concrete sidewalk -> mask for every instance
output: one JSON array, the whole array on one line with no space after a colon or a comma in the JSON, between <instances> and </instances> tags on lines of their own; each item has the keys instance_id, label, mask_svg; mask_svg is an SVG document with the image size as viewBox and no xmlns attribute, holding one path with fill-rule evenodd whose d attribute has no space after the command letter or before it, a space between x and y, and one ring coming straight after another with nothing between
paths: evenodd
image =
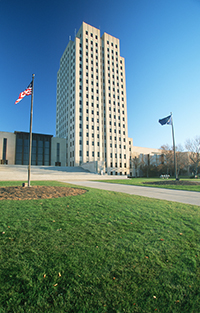
<instances>
[{"instance_id":1,"label":"concrete sidewalk","mask_svg":"<svg viewBox=\"0 0 200 313\"><path fill-rule=\"evenodd\" d=\"M101 182L89 181L64 181L65 183L69 183L75 185L86 187L89 187L99 189L112 191L125 193L129 194L142 196L152 198L164 200L176 202L188 204L200 206L200 193L198 192L188 191L176 190L160 188L148 187L144 187L129 185L117 184Z\"/></svg>"},{"instance_id":2,"label":"concrete sidewalk","mask_svg":"<svg viewBox=\"0 0 200 313\"><path fill-rule=\"evenodd\" d=\"M164 200L172 201L189 204L200 206L200 192L184 191L150 187L124 185L122 184L114 184L101 182L97 182L94 180L125 179L128 177L119 175L114 176L108 175L102 175L90 173L80 168L61 167L45 166L31 166L31 181L42 180L46 181L51 180L64 182L76 185L100 189L126 193L136 195L159 199ZM28 166L16 165L0 165L0 181L18 181L27 182Z\"/></svg>"}]
</instances>

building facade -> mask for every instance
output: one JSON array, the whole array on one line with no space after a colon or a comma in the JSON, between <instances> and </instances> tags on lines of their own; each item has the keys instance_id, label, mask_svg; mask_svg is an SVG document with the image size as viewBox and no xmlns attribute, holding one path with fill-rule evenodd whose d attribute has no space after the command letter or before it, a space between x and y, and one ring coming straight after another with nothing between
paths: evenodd
<instances>
[{"instance_id":1,"label":"building facade","mask_svg":"<svg viewBox=\"0 0 200 313\"><path fill-rule=\"evenodd\" d=\"M51 135L32 133L32 145L31 164L39 166L66 166L66 140L62 138L56 138ZM25 132L15 131L14 133L6 132L0 132L0 164L17 165L28 165L29 161L29 133Z\"/></svg>"},{"instance_id":2,"label":"building facade","mask_svg":"<svg viewBox=\"0 0 200 313\"><path fill-rule=\"evenodd\" d=\"M105 33L100 38L100 30L83 22L83 23L76 36L74 42L70 40L60 60L60 66L57 76L57 99L56 122L56 137L66 138L66 166L77 166L91 162L104 162L104 172L118 174L129 174L129 157L130 159L127 120L126 88L125 73L125 63L124 58L120 56L120 44L119 39Z\"/></svg>"}]
</instances>

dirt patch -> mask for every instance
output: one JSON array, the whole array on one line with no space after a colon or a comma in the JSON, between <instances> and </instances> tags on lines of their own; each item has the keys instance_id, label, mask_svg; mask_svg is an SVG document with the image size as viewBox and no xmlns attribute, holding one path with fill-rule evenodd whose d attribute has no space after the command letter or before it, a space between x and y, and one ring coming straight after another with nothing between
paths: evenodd
<instances>
[{"instance_id":1,"label":"dirt patch","mask_svg":"<svg viewBox=\"0 0 200 313\"><path fill-rule=\"evenodd\" d=\"M63 197L74 196L80 195L85 193L87 191L86 190L75 188L63 187L43 186L34 186L28 187L14 186L12 187L0 187L0 200L23 200L42 199L46 199Z\"/></svg>"},{"instance_id":2,"label":"dirt patch","mask_svg":"<svg viewBox=\"0 0 200 313\"><path fill-rule=\"evenodd\" d=\"M178 180L180 181L176 180L178 181L175 180L171 181L173 180L168 181L170 180L161 180L163 181L149 182L143 182L143 184L161 185L177 185L186 186L190 185L190 186L194 185L192 186L196 185L200 185L200 182L192 181Z\"/></svg>"}]
</instances>

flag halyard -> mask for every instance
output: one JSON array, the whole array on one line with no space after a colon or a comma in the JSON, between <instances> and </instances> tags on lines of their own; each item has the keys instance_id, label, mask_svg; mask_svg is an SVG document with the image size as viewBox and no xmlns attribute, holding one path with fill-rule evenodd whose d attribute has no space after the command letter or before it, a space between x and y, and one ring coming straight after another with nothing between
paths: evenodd
<instances>
[{"instance_id":1,"label":"flag halyard","mask_svg":"<svg viewBox=\"0 0 200 313\"><path fill-rule=\"evenodd\" d=\"M32 86L33 82L31 82L25 90L19 94L19 98L15 101L15 104L19 103L24 97L32 94Z\"/></svg>"}]
</instances>

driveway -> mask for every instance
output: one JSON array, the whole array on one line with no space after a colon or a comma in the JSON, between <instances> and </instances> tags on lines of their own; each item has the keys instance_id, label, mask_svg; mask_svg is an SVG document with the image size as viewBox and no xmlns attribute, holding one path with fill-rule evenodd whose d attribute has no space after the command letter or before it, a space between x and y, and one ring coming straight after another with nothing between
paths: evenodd
<instances>
[{"instance_id":1,"label":"driveway","mask_svg":"<svg viewBox=\"0 0 200 313\"><path fill-rule=\"evenodd\" d=\"M160 188L148 187L143 187L130 185L118 184L101 182L91 181L70 181L72 180L63 182L68 183L75 185L93 188L112 191L125 193L129 194L142 196L152 198L164 200L176 202L188 204L200 206L200 193L198 192L188 191L176 190Z\"/></svg>"}]
</instances>

